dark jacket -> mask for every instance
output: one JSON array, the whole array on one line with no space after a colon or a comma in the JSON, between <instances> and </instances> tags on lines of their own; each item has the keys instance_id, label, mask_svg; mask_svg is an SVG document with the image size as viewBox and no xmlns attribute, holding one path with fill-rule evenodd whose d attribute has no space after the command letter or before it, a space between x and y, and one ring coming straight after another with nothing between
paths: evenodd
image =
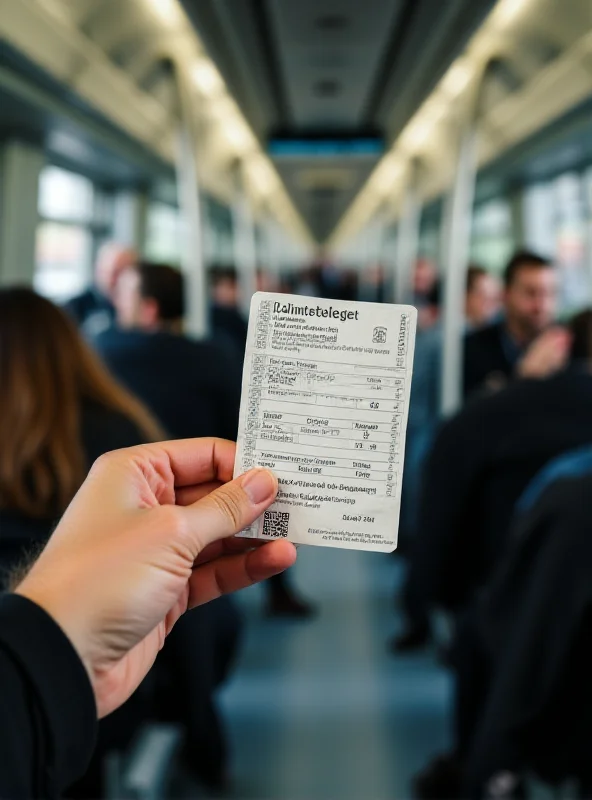
<instances>
[{"instance_id":1,"label":"dark jacket","mask_svg":"<svg viewBox=\"0 0 592 800\"><path fill-rule=\"evenodd\" d=\"M87 336L92 337L113 326L115 319L115 309L109 300L91 287L80 294L70 299L64 306L65 311L70 315L77 325Z\"/></svg>"},{"instance_id":2,"label":"dark jacket","mask_svg":"<svg viewBox=\"0 0 592 800\"><path fill-rule=\"evenodd\" d=\"M208 342L195 341L185 337L162 332L148 333L110 329L95 339L94 344L110 370L124 384L148 406L173 438L185 438L215 436L232 439L236 437L240 401L241 375L240 367L234 353Z\"/></svg>"},{"instance_id":3,"label":"dark jacket","mask_svg":"<svg viewBox=\"0 0 592 800\"><path fill-rule=\"evenodd\" d=\"M39 608L25 599L9 595L0 596L0 798L52 798L60 796L66 787L82 774L90 760L97 732L96 710L88 678L80 660L59 627ZM81 433L88 468L104 452L141 443L144 438L136 425L123 415L87 402L82 410ZM46 542L57 522L56 518L32 519L20 513L0 510L0 567L4 576L31 551L35 551Z\"/></svg>"},{"instance_id":4,"label":"dark jacket","mask_svg":"<svg viewBox=\"0 0 592 800\"><path fill-rule=\"evenodd\" d=\"M32 798L57 799L66 787L85 770L93 750L97 728L96 707L89 679L80 659L60 627L39 607L27 599L14 595L3 595L0 599L0 797L12 800L28 800Z\"/></svg>"},{"instance_id":5,"label":"dark jacket","mask_svg":"<svg viewBox=\"0 0 592 800\"><path fill-rule=\"evenodd\" d=\"M99 456L108 451L142 443L145 438L135 424L124 415L87 402L82 409L81 434L88 469ZM54 517L39 519L28 517L21 513L0 509L0 586L11 569L30 553L35 551L46 542L58 519Z\"/></svg>"},{"instance_id":6,"label":"dark jacket","mask_svg":"<svg viewBox=\"0 0 592 800\"><path fill-rule=\"evenodd\" d=\"M502 380L506 380L513 375L517 362L521 354L519 349L512 343L507 334L503 322L498 322L467 335L465 340L464 359L464 392L466 397L481 389L487 388L488 383L498 383Z\"/></svg>"},{"instance_id":7,"label":"dark jacket","mask_svg":"<svg viewBox=\"0 0 592 800\"><path fill-rule=\"evenodd\" d=\"M592 784L592 685L589 678L592 667L592 514L590 506L592 475L555 481L521 520L506 558L475 614L474 638L486 664L489 676L482 692L483 699L471 739L472 746L468 772L472 788L481 785L494 773L502 770L533 771L546 781L559 782L569 777L582 779L585 789L579 796L588 797Z\"/></svg>"},{"instance_id":8,"label":"dark jacket","mask_svg":"<svg viewBox=\"0 0 592 800\"><path fill-rule=\"evenodd\" d=\"M210 319L213 337L218 341L224 342L230 345L234 350L237 358L242 362L244 355L247 337L248 323L238 310L226 306L212 305L210 312Z\"/></svg>"},{"instance_id":9,"label":"dark jacket","mask_svg":"<svg viewBox=\"0 0 592 800\"><path fill-rule=\"evenodd\" d=\"M416 597L422 597L425 605L437 604L454 610L465 606L479 587L486 583L498 558L504 549L515 504L529 483L542 467L561 453L592 442L592 375L573 369L547 380L519 380L495 395L474 399L455 417L444 425L438 435L424 475L418 532L413 548L408 584Z\"/></svg>"}]
</instances>

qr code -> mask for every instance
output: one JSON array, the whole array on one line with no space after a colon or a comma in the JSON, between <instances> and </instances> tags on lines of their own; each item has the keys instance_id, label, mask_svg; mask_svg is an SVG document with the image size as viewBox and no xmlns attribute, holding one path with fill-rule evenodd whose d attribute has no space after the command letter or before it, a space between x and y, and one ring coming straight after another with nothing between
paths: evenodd
<instances>
[{"instance_id":1,"label":"qr code","mask_svg":"<svg viewBox=\"0 0 592 800\"><path fill-rule=\"evenodd\" d=\"M263 530L263 536L280 537L287 538L288 534L290 514L288 512L268 511L264 511Z\"/></svg>"}]
</instances>

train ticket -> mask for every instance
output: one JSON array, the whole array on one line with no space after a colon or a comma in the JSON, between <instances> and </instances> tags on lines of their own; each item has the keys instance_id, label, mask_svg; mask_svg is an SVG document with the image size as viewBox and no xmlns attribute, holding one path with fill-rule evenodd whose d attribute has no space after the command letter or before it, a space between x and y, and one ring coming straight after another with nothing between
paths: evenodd
<instances>
[{"instance_id":1,"label":"train ticket","mask_svg":"<svg viewBox=\"0 0 592 800\"><path fill-rule=\"evenodd\" d=\"M238 535L269 540L282 537L296 543L388 552L396 549L406 430L410 393L417 313L412 306L343 301L261 292L252 297L243 375L235 476L256 465L270 468L279 479L277 500L253 525Z\"/></svg>"}]
</instances>

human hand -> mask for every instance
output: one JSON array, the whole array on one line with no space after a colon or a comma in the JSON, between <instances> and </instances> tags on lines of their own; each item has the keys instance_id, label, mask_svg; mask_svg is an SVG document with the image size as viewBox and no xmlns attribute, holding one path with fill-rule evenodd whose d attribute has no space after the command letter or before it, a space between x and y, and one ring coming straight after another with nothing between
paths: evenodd
<instances>
[{"instance_id":1,"label":"human hand","mask_svg":"<svg viewBox=\"0 0 592 800\"><path fill-rule=\"evenodd\" d=\"M149 670L173 625L186 610L275 575L295 563L296 548L286 540L261 543L251 539L229 538L256 519L274 501L278 482L269 470L255 469L232 481L235 447L233 442L211 438L173 441L115 451L98 459L36 563L15 591L44 608L66 633L81 658L90 677L100 718L114 710L132 694Z\"/></svg>"},{"instance_id":2,"label":"human hand","mask_svg":"<svg viewBox=\"0 0 592 800\"><path fill-rule=\"evenodd\" d=\"M565 328L558 326L554 326L541 334L530 346L521 360L517 369L519 377L525 378L540 379L549 377L565 367L568 362L572 340L570 332Z\"/></svg>"}]
</instances>

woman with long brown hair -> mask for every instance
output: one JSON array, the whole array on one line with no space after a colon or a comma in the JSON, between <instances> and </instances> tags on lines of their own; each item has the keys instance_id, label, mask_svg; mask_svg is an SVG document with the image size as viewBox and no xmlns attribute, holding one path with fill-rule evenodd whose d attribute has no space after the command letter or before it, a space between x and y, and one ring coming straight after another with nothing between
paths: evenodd
<instances>
[{"instance_id":1,"label":"woman with long brown hair","mask_svg":"<svg viewBox=\"0 0 592 800\"><path fill-rule=\"evenodd\" d=\"M60 516L83 481L94 460L107 451L165 438L158 424L143 405L117 383L85 342L68 316L60 309L28 288L0 289L0 571L0 586L11 573L18 574L47 540ZM101 721L97 748L86 775L67 793L68 797L99 797L102 793L102 759L109 750L124 750L151 707L151 694L149 685L107 719Z\"/></svg>"},{"instance_id":2,"label":"woman with long brown hair","mask_svg":"<svg viewBox=\"0 0 592 800\"><path fill-rule=\"evenodd\" d=\"M143 405L114 381L63 311L28 288L0 289L0 565L3 569L12 568L25 551L37 542L42 543L84 479L93 461L105 451L163 438L161 429Z\"/></svg>"}]
</instances>

